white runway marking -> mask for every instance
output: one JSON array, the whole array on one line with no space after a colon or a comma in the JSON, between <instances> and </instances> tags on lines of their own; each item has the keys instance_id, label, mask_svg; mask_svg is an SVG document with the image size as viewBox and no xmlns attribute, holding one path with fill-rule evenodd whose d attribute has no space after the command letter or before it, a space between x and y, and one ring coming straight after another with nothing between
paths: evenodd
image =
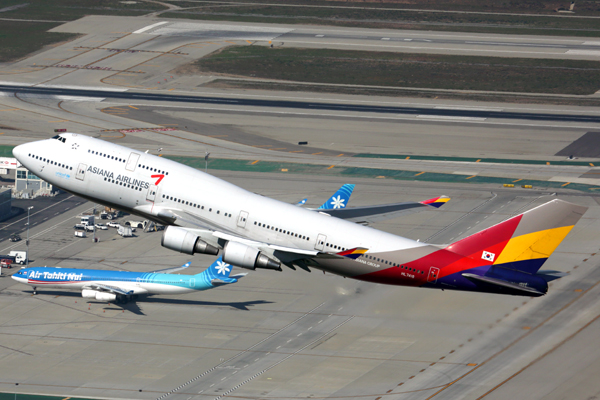
<instances>
[{"instance_id":1,"label":"white runway marking","mask_svg":"<svg viewBox=\"0 0 600 400\"><path fill-rule=\"evenodd\" d=\"M166 24L169 22L167 21L164 21L149 25L143 28L137 30L132 33L137 34L145 32L155 27Z\"/></svg>"},{"instance_id":2,"label":"white runway marking","mask_svg":"<svg viewBox=\"0 0 600 400\"><path fill-rule=\"evenodd\" d=\"M427 119L444 120L451 120L472 121L485 121L486 119L487 118L473 117L449 116L431 115L417 115L417 118Z\"/></svg>"},{"instance_id":3,"label":"white runway marking","mask_svg":"<svg viewBox=\"0 0 600 400\"><path fill-rule=\"evenodd\" d=\"M580 55L585 55L600 56L600 51L596 50L579 50L571 49L573 50L569 50L565 53L569 54Z\"/></svg>"}]
</instances>

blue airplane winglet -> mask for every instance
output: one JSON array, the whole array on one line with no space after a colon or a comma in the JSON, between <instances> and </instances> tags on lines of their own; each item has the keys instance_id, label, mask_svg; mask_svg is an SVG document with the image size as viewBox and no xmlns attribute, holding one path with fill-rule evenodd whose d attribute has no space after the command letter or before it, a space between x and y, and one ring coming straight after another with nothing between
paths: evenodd
<instances>
[{"instance_id":1,"label":"blue airplane winglet","mask_svg":"<svg viewBox=\"0 0 600 400\"><path fill-rule=\"evenodd\" d=\"M349 201L351 195L355 187L355 184L344 184L333 196L317 209L321 210L334 209L338 209L345 208Z\"/></svg>"}]
</instances>

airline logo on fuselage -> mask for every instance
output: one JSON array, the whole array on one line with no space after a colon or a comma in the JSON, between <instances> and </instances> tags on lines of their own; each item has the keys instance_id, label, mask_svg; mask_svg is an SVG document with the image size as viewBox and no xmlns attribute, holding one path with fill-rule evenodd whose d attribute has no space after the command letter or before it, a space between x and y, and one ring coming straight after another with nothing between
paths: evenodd
<instances>
[{"instance_id":1,"label":"airline logo on fuselage","mask_svg":"<svg viewBox=\"0 0 600 400\"><path fill-rule=\"evenodd\" d=\"M109 179L113 179L117 181L120 181L126 184L130 184L131 185L140 187L144 189L148 189L151 183L136 179L129 176L117 174L117 176L115 179L115 174L111 171L103 169L96 167L91 166L87 168L87 172L95 174L100 175Z\"/></svg>"},{"instance_id":2,"label":"airline logo on fuselage","mask_svg":"<svg viewBox=\"0 0 600 400\"><path fill-rule=\"evenodd\" d=\"M79 274L71 272L70 273L62 272L52 272L32 271L29 276L29 279L37 279L42 278L45 280L77 281L81 281L84 273L79 273Z\"/></svg>"}]
</instances>

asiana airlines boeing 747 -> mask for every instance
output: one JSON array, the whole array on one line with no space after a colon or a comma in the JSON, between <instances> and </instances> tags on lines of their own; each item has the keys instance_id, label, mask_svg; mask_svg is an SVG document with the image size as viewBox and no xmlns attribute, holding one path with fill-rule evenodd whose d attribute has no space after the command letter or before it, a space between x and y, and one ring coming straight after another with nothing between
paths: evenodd
<instances>
[{"instance_id":1,"label":"asiana airlines boeing 747","mask_svg":"<svg viewBox=\"0 0 600 400\"><path fill-rule=\"evenodd\" d=\"M350 278L385 284L530 296L542 296L548 291L548 282L558 276L539 269L586 211L586 207L556 199L449 245L436 245L419 242L371 228L366 223L391 217L402 211L438 205L448 200L444 196L421 203L402 203L370 207L321 209L311 210L258 195L203 172L167 159L79 134L64 133L49 139L20 145L13 149L14 156L32 173L57 187L89 200L126 211L168 226L162 237L162 247L192 255L198 253L216 255L221 251L223 261L232 265L253 270L257 268L280 270L282 264L293 269L318 269Z\"/></svg>"}]
</instances>

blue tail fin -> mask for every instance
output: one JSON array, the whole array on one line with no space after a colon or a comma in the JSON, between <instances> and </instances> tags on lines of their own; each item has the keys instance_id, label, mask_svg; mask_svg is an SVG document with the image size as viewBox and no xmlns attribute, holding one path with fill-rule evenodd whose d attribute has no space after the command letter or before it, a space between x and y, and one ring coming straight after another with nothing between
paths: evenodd
<instances>
[{"instance_id":1,"label":"blue tail fin","mask_svg":"<svg viewBox=\"0 0 600 400\"><path fill-rule=\"evenodd\" d=\"M354 184L344 184L333 196L317 209L338 209L345 208L348 203L355 186Z\"/></svg>"},{"instance_id":2,"label":"blue tail fin","mask_svg":"<svg viewBox=\"0 0 600 400\"><path fill-rule=\"evenodd\" d=\"M224 262L220 256L204 271L202 273L198 274L199 278L204 279L216 286L216 283L224 284L237 282L237 279L229 277L232 270L232 266Z\"/></svg>"},{"instance_id":3,"label":"blue tail fin","mask_svg":"<svg viewBox=\"0 0 600 400\"><path fill-rule=\"evenodd\" d=\"M294 205L298 206L302 206L307 202L307 198L300 200L299 202Z\"/></svg>"}]
</instances>

